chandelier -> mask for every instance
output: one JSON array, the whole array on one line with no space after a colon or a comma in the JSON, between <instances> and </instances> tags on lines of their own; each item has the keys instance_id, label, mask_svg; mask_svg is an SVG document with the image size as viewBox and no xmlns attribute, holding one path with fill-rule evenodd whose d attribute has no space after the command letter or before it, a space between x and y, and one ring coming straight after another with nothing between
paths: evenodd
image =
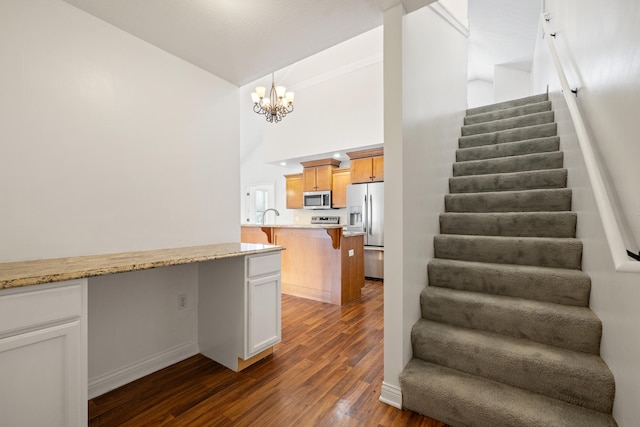
<instances>
[{"instance_id":1,"label":"chandelier","mask_svg":"<svg viewBox=\"0 0 640 427\"><path fill-rule=\"evenodd\" d=\"M294 92L286 92L286 88L282 86L275 87L274 76L272 72L272 84L268 98L265 97L266 91L266 87L256 87L256 92L252 93L251 96L254 103L253 110L255 113L265 115L266 120L271 123L279 123L285 116L293 111L293 106Z\"/></svg>"}]
</instances>

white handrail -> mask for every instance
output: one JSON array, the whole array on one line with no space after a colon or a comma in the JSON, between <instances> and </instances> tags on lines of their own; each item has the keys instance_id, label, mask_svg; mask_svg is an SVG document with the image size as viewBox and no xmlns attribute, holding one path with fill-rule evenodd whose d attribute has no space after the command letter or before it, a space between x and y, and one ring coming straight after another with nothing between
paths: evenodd
<instances>
[{"instance_id":1,"label":"white handrail","mask_svg":"<svg viewBox=\"0 0 640 427\"><path fill-rule=\"evenodd\" d=\"M544 13L541 17L543 31L547 37L548 46L559 78L565 100L576 131L577 136L593 191L616 271L625 272L640 272L640 262L629 260L620 228L613 209L612 204L605 186L603 176L597 161L594 149L583 121L575 98L572 93L554 44L553 38L547 24L546 17Z\"/></svg>"}]
</instances>

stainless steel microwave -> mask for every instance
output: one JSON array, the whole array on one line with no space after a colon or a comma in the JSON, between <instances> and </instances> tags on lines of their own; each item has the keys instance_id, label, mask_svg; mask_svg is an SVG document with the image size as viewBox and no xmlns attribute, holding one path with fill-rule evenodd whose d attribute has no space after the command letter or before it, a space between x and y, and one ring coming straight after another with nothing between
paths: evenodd
<instances>
[{"instance_id":1,"label":"stainless steel microwave","mask_svg":"<svg viewBox=\"0 0 640 427\"><path fill-rule=\"evenodd\" d=\"M324 191L304 192L303 194L303 209L331 209L331 191L328 190Z\"/></svg>"}]
</instances>

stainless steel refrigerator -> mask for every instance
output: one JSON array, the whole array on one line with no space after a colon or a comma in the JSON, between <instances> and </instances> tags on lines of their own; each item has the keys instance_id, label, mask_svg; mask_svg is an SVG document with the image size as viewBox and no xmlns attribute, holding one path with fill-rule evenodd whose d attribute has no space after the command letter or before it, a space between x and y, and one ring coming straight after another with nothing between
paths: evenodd
<instances>
[{"instance_id":1,"label":"stainless steel refrigerator","mask_svg":"<svg viewBox=\"0 0 640 427\"><path fill-rule=\"evenodd\" d=\"M383 279L384 273L384 182L363 184L352 184L347 187L347 231L364 232L364 249L365 277L379 279Z\"/></svg>"}]
</instances>

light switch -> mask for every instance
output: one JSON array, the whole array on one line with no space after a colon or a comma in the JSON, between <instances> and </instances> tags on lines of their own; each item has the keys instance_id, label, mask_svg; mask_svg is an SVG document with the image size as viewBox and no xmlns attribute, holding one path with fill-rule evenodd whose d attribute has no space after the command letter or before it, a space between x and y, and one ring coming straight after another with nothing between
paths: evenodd
<instances>
[{"instance_id":1,"label":"light switch","mask_svg":"<svg viewBox=\"0 0 640 427\"><path fill-rule=\"evenodd\" d=\"M354 256L354 250L352 249L351 248L348 252L348 256L350 257Z\"/></svg>"}]
</instances>

